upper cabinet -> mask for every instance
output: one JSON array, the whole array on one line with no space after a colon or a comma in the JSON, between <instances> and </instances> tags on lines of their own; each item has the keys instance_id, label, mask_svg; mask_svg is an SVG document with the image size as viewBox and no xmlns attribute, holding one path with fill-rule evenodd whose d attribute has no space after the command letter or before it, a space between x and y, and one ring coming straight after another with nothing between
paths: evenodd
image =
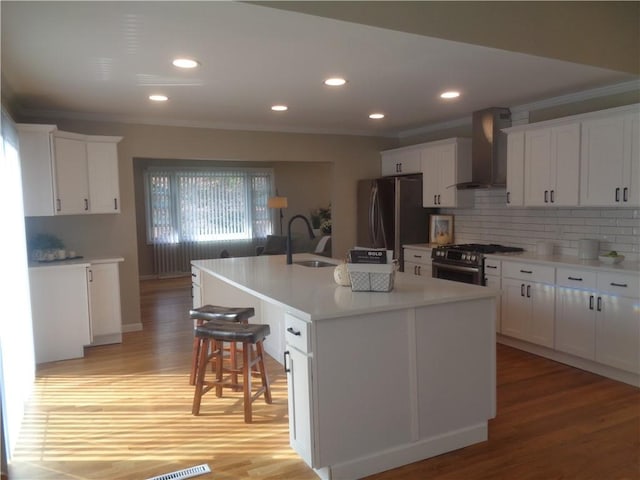
<instances>
[{"instance_id":1,"label":"upper cabinet","mask_svg":"<svg viewBox=\"0 0 640 480\"><path fill-rule=\"evenodd\" d=\"M585 206L640 206L640 104L626 106L537 123L512 127L504 130L508 133L507 204L513 206L549 206L562 207Z\"/></svg>"},{"instance_id":2,"label":"upper cabinet","mask_svg":"<svg viewBox=\"0 0 640 480\"><path fill-rule=\"evenodd\" d=\"M423 207L458 207L469 206L472 202L472 192L468 190L458 190L456 184L471 181L471 140L464 138L454 138L445 140L423 144L421 152L421 168L423 175Z\"/></svg>"},{"instance_id":3,"label":"upper cabinet","mask_svg":"<svg viewBox=\"0 0 640 480\"><path fill-rule=\"evenodd\" d=\"M580 201L583 206L640 206L640 128L639 115L627 114L584 121L582 125L582 168L580 177L581 189Z\"/></svg>"},{"instance_id":4,"label":"upper cabinet","mask_svg":"<svg viewBox=\"0 0 640 480\"><path fill-rule=\"evenodd\" d=\"M577 206L579 201L579 179L578 175L580 162L580 123L571 123L565 125L543 128L525 132L525 161L524 184L525 204L531 206Z\"/></svg>"},{"instance_id":5,"label":"upper cabinet","mask_svg":"<svg viewBox=\"0 0 640 480\"><path fill-rule=\"evenodd\" d=\"M44 216L101 213L118 213L120 209L118 169L117 144L122 137L91 136L59 131L52 125L38 125L18 124L23 185L24 208L26 216Z\"/></svg>"},{"instance_id":6,"label":"upper cabinet","mask_svg":"<svg viewBox=\"0 0 640 480\"><path fill-rule=\"evenodd\" d=\"M421 166L420 149L412 146L381 152L381 168L382 176L388 176L415 173L419 173L421 170Z\"/></svg>"}]
</instances>

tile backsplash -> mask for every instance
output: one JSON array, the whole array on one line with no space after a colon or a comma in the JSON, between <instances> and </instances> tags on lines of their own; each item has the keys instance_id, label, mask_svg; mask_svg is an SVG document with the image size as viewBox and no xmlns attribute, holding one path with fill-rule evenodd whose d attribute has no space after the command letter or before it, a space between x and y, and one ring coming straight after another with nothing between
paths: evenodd
<instances>
[{"instance_id":1,"label":"tile backsplash","mask_svg":"<svg viewBox=\"0 0 640 480\"><path fill-rule=\"evenodd\" d=\"M528 251L535 252L537 241L543 240L553 242L555 254L578 256L578 241L584 238L600 240L600 252L615 250L626 256L628 260L640 260L640 208L563 208L555 207L541 208L507 207L505 202L506 196L505 189L474 190L474 207L465 209L442 209L442 213L454 215L454 234L456 243L495 243L523 248Z\"/></svg>"}]
</instances>

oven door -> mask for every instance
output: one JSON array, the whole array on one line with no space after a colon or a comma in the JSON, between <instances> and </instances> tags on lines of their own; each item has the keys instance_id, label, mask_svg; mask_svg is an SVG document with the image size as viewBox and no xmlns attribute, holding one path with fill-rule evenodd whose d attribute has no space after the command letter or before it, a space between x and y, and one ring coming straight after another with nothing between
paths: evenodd
<instances>
[{"instance_id":1,"label":"oven door","mask_svg":"<svg viewBox=\"0 0 640 480\"><path fill-rule=\"evenodd\" d=\"M442 279L477 285L484 285L484 280L481 268L441 263L434 261L432 263L432 277Z\"/></svg>"}]
</instances>

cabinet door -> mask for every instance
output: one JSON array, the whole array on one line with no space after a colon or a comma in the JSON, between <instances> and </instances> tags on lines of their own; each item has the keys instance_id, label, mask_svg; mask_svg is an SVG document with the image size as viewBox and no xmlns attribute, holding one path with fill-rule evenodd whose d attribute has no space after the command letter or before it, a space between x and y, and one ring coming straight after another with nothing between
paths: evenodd
<instances>
[{"instance_id":1,"label":"cabinet door","mask_svg":"<svg viewBox=\"0 0 640 480\"><path fill-rule=\"evenodd\" d=\"M421 167L420 150L416 148L406 150L382 152L381 169L383 176L397 175L402 174L417 173L421 171Z\"/></svg>"},{"instance_id":2,"label":"cabinet door","mask_svg":"<svg viewBox=\"0 0 640 480\"><path fill-rule=\"evenodd\" d=\"M486 286L494 289L500 291L501 289L501 277L497 276L490 275L485 277L485 282ZM501 332L501 295L496 300L496 332L499 333Z\"/></svg>"},{"instance_id":3,"label":"cabinet door","mask_svg":"<svg viewBox=\"0 0 640 480\"><path fill-rule=\"evenodd\" d=\"M599 297L596 321L596 361L630 372L640 373L640 311L637 307L638 299L629 298L611 295L603 295Z\"/></svg>"},{"instance_id":4,"label":"cabinet door","mask_svg":"<svg viewBox=\"0 0 640 480\"><path fill-rule=\"evenodd\" d=\"M525 132L525 205L534 206L543 206L548 205L550 192L550 180L552 168L551 137L551 129L547 128Z\"/></svg>"},{"instance_id":5,"label":"cabinet door","mask_svg":"<svg viewBox=\"0 0 640 480\"><path fill-rule=\"evenodd\" d=\"M628 188L628 192L623 190L623 201L626 206L640 206L640 115L630 115L625 122L625 147L625 159L623 177L625 182L622 186Z\"/></svg>"},{"instance_id":6,"label":"cabinet door","mask_svg":"<svg viewBox=\"0 0 640 480\"><path fill-rule=\"evenodd\" d=\"M309 466L313 466L312 433L312 415L310 374L312 366L311 358L292 347L288 345L285 354L285 368L287 372L288 390L288 409L290 442L291 446Z\"/></svg>"},{"instance_id":7,"label":"cabinet door","mask_svg":"<svg viewBox=\"0 0 640 480\"><path fill-rule=\"evenodd\" d=\"M531 304L530 299L526 297L526 282L519 280L507 278L502 278L502 304L501 333L510 336L521 339L526 340L526 333L525 329L531 315Z\"/></svg>"},{"instance_id":8,"label":"cabinet door","mask_svg":"<svg viewBox=\"0 0 640 480\"><path fill-rule=\"evenodd\" d=\"M88 270L89 290L90 319L91 321L92 345L97 345L121 342L122 338L120 291L118 263L106 263L102 264L92 264Z\"/></svg>"},{"instance_id":9,"label":"cabinet door","mask_svg":"<svg viewBox=\"0 0 640 480\"><path fill-rule=\"evenodd\" d=\"M83 214L89 212L89 201L86 146L85 141L60 137L54 137L54 157L55 173L56 215L73 214Z\"/></svg>"},{"instance_id":10,"label":"cabinet door","mask_svg":"<svg viewBox=\"0 0 640 480\"><path fill-rule=\"evenodd\" d=\"M455 185L459 182L457 181L456 144L443 145L438 147L439 177L439 201L438 205L444 207L457 207L457 195L458 191Z\"/></svg>"},{"instance_id":11,"label":"cabinet door","mask_svg":"<svg viewBox=\"0 0 640 480\"><path fill-rule=\"evenodd\" d=\"M53 216L55 212L55 200L53 186L52 146L50 133L55 127L51 125L18 125L20 152L20 161L24 209L24 216Z\"/></svg>"},{"instance_id":12,"label":"cabinet door","mask_svg":"<svg viewBox=\"0 0 640 480\"><path fill-rule=\"evenodd\" d=\"M532 283L525 286L525 295L530 297L532 310L529 324L526 333L526 340L541 345L551 348L554 346L554 329L555 307L555 287L552 285Z\"/></svg>"},{"instance_id":13,"label":"cabinet door","mask_svg":"<svg viewBox=\"0 0 640 480\"><path fill-rule=\"evenodd\" d=\"M423 207L432 207L438 205L438 197L440 186L440 167L437 147L429 147L421 150L421 160L423 176Z\"/></svg>"},{"instance_id":14,"label":"cabinet door","mask_svg":"<svg viewBox=\"0 0 640 480\"><path fill-rule=\"evenodd\" d=\"M524 132L509 133L507 139L507 184L506 191L507 197L506 202L508 206L524 206L524 153L525 137Z\"/></svg>"},{"instance_id":15,"label":"cabinet door","mask_svg":"<svg viewBox=\"0 0 640 480\"><path fill-rule=\"evenodd\" d=\"M581 167L581 183L580 204L586 206L610 206L619 205L622 194L618 189L622 188L625 156L624 145L624 116L589 120L582 122Z\"/></svg>"},{"instance_id":16,"label":"cabinet door","mask_svg":"<svg viewBox=\"0 0 640 480\"><path fill-rule=\"evenodd\" d=\"M549 195L550 204L554 206L577 206L579 202L579 176L578 174L580 166L580 123L573 123L552 128L552 166L551 191Z\"/></svg>"},{"instance_id":17,"label":"cabinet door","mask_svg":"<svg viewBox=\"0 0 640 480\"><path fill-rule=\"evenodd\" d=\"M593 292L564 287L558 287L556 299L555 340L555 349L591 360L595 360L595 296Z\"/></svg>"},{"instance_id":18,"label":"cabinet door","mask_svg":"<svg viewBox=\"0 0 640 480\"><path fill-rule=\"evenodd\" d=\"M118 169L117 144L110 142L99 142L91 141L86 143L87 153L87 159L89 190L90 199L89 203L91 213L119 213L120 209Z\"/></svg>"}]
</instances>

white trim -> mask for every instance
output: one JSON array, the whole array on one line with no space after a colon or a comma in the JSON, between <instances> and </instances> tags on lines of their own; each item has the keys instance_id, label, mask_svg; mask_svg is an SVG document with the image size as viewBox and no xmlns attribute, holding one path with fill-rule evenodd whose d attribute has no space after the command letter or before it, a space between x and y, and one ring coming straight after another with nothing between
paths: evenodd
<instances>
[{"instance_id":1,"label":"white trim","mask_svg":"<svg viewBox=\"0 0 640 480\"><path fill-rule=\"evenodd\" d=\"M124 333L137 331L141 331L143 330L143 326L141 322L136 322L138 323L134 323L124 324L122 326L122 332Z\"/></svg>"}]
</instances>

